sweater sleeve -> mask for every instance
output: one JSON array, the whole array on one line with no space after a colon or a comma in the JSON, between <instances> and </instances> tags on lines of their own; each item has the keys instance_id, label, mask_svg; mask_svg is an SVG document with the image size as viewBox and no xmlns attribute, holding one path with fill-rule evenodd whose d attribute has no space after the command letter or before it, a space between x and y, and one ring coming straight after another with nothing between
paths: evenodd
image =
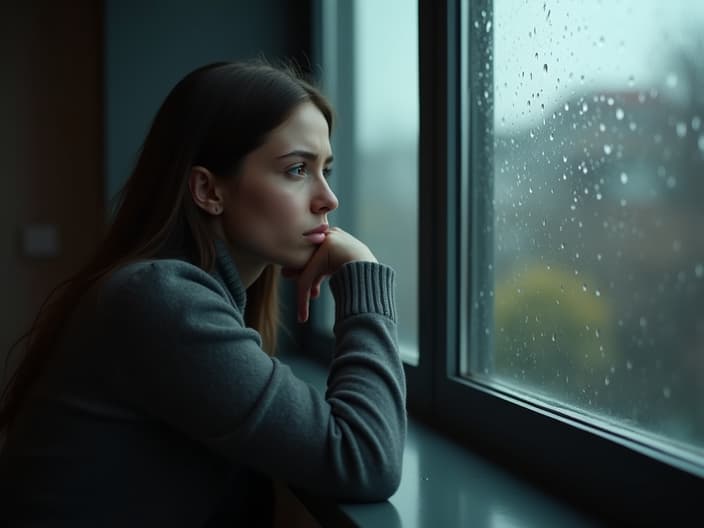
<instances>
[{"instance_id":1,"label":"sweater sleeve","mask_svg":"<svg viewBox=\"0 0 704 528\"><path fill-rule=\"evenodd\" d=\"M223 287L209 275L191 266L153 262L114 280L105 293L102 304L111 328L120 329L109 338L115 354L121 355L124 396L131 405L195 439L233 463L247 466L312 492L342 500L369 501L386 499L398 488L406 426L404 373L397 349L393 270L383 265L364 262L348 263L331 277L330 286L336 301L336 348L325 395L296 377L286 365L262 352L260 337L254 330L244 327L242 315L228 300Z\"/></svg>"}]
</instances>

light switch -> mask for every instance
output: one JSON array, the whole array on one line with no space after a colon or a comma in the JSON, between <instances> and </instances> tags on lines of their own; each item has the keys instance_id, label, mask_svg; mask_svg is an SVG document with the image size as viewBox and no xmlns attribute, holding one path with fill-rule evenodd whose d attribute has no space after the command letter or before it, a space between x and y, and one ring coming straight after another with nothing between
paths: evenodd
<instances>
[{"instance_id":1,"label":"light switch","mask_svg":"<svg viewBox=\"0 0 704 528\"><path fill-rule=\"evenodd\" d=\"M21 236L21 248L24 256L35 258L48 258L58 256L60 247L58 228L57 224L28 224L22 227Z\"/></svg>"}]
</instances>

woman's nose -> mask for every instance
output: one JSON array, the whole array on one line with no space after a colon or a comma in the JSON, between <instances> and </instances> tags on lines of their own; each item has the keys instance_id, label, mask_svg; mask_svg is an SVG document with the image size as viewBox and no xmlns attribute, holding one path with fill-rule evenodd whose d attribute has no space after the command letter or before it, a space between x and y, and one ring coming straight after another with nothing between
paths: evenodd
<instances>
[{"instance_id":1,"label":"woman's nose","mask_svg":"<svg viewBox=\"0 0 704 528\"><path fill-rule=\"evenodd\" d=\"M330 212L336 209L339 204L337 197L331 189L326 179L321 178L320 184L317 186L316 193L312 201L311 208L314 213L319 213Z\"/></svg>"}]
</instances>

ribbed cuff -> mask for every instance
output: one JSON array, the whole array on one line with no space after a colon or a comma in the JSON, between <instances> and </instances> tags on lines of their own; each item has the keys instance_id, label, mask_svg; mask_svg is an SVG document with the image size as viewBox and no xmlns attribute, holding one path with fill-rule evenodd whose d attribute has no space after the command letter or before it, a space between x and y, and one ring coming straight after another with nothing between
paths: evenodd
<instances>
[{"instance_id":1,"label":"ribbed cuff","mask_svg":"<svg viewBox=\"0 0 704 528\"><path fill-rule=\"evenodd\" d=\"M374 262L360 261L353 261L345 264L335 273L330 278L329 285L335 300L335 314L338 321L351 315L367 313L381 314L396 322L395 283L395 271L388 266Z\"/></svg>"}]
</instances>

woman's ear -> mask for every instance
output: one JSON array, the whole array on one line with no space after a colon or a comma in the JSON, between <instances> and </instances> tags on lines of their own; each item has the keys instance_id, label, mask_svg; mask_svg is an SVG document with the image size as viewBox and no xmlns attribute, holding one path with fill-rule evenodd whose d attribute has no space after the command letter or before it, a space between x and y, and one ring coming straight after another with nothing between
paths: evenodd
<instances>
[{"instance_id":1,"label":"woman's ear","mask_svg":"<svg viewBox=\"0 0 704 528\"><path fill-rule=\"evenodd\" d=\"M201 166L193 166L188 177L188 185L193 200L195 204L208 214L216 216L221 214L223 210L223 203L222 194L217 184L215 176L208 170Z\"/></svg>"}]
</instances>

